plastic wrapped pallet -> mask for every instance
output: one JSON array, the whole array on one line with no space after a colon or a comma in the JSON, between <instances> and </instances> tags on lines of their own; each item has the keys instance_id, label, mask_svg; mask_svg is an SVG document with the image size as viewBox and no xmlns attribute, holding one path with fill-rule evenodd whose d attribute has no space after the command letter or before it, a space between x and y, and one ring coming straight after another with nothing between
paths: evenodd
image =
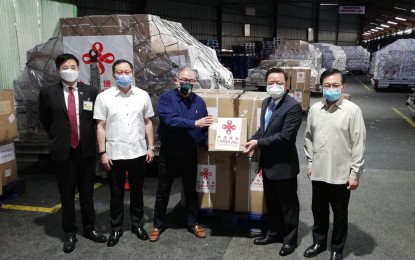
<instances>
[{"instance_id":1,"label":"plastic wrapped pallet","mask_svg":"<svg viewBox=\"0 0 415 260\"><path fill-rule=\"evenodd\" d=\"M233 89L233 77L231 72L221 65L217 58L214 50L202 44L193 37L178 23L162 19L157 16L144 14L142 15L119 15L91 16L61 19L57 30L48 42L39 45L27 52L27 65L16 82L14 88L20 119L25 122L19 125L19 129L35 133L42 130L37 119L38 93L41 88L55 83L60 80L55 68L54 59L64 51L64 37L87 36L117 36L124 35L132 38L132 53L135 72L135 85L147 91L151 97L154 107L161 93L176 87L174 81L177 70L180 66L189 65L198 70L199 78L197 87L217 89ZM83 57L78 57L79 61L84 63Z\"/></svg>"},{"instance_id":2,"label":"plastic wrapped pallet","mask_svg":"<svg viewBox=\"0 0 415 260\"><path fill-rule=\"evenodd\" d=\"M343 72L346 68L346 55L343 49L339 46L333 45L334 44L320 43L314 43L313 45L317 47L322 53L322 67L326 69L337 69Z\"/></svg>"},{"instance_id":3,"label":"plastic wrapped pallet","mask_svg":"<svg viewBox=\"0 0 415 260\"><path fill-rule=\"evenodd\" d=\"M389 80L389 79L396 80L408 80L415 81L415 39L400 39L383 48L373 54L372 62L371 63L370 72L373 76L374 79L380 80L384 79Z\"/></svg>"},{"instance_id":4,"label":"plastic wrapped pallet","mask_svg":"<svg viewBox=\"0 0 415 260\"><path fill-rule=\"evenodd\" d=\"M311 67L311 87L318 83L318 76L322 67L322 54L320 50L311 44L300 40L281 40L275 49L275 53L269 56L269 60L261 61L260 65L254 69L248 72L247 82L251 82L254 83L259 81L263 83L265 72L269 69L275 67Z\"/></svg>"},{"instance_id":5,"label":"plastic wrapped pallet","mask_svg":"<svg viewBox=\"0 0 415 260\"><path fill-rule=\"evenodd\" d=\"M370 54L366 49L361 46L343 46L342 48L346 54L346 70L360 70L367 73L369 69L370 63Z\"/></svg>"}]
</instances>

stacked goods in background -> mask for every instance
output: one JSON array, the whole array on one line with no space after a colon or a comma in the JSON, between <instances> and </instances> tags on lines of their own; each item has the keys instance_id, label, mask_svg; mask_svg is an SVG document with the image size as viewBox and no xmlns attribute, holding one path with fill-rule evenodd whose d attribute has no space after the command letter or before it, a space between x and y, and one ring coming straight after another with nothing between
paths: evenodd
<instances>
[{"instance_id":1,"label":"stacked goods in background","mask_svg":"<svg viewBox=\"0 0 415 260\"><path fill-rule=\"evenodd\" d=\"M250 68L256 67L259 63L259 59L257 55L255 54L237 54L228 53L224 54L219 54L218 57L221 63L225 65L232 73L234 78L237 79L243 79L247 77L247 73Z\"/></svg>"},{"instance_id":2,"label":"stacked goods in background","mask_svg":"<svg viewBox=\"0 0 415 260\"><path fill-rule=\"evenodd\" d=\"M17 179L17 168L16 161L14 144L14 140L17 136L17 131L16 112L14 103L14 99L12 90L2 90L0 93L0 195L4 194L3 193L3 186L4 186L13 182Z\"/></svg>"},{"instance_id":3,"label":"stacked goods in background","mask_svg":"<svg viewBox=\"0 0 415 260\"><path fill-rule=\"evenodd\" d=\"M415 82L415 39L400 39L373 53L372 61L370 68L370 73L373 77L374 80L394 80L394 82L398 84L401 81L403 85L406 82L414 84Z\"/></svg>"},{"instance_id":4,"label":"stacked goods in background","mask_svg":"<svg viewBox=\"0 0 415 260\"><path fill-rule=\"evenodd\" d=\"M344 51L346 55L346 70L350 71L359 70L363 72L363 73L367 73L369 69L370 65L370 55L369 51L361 46L341 46Z\"/></svg>"},{"instance_id":5,"label":"stacked goods in background","mask_svg":"<svg viewBox=\"0 0 415 260\"><path fill-rule=\"evenodd\" d=\"M342 71L346 70L346 55L343 49L339 46L333 45L335 44L319 43L314 43L313 45L319 49L322 53L322 68L327 69L336 69Z\"/></svg>"},{"instance_id":6,"label":"stacked goods in background","mask_svg":"<svg viewBox=\"0 0 415 260\"><path fill-rule=\"evenodd\" d=\"M318 82L319 75L321 75L322 69L322 54L320 50L311 44L300 40L281 40L280 44L276 46L275 53L269 56L269 60L262 60L258 67L249 70L247 78L246 77L247 84L251 84L255 85L259 84L263 84L266 71L271 68L278 67L309 67L311 70L311 87L313 88Z\"/></svg>"},{"instance_id":7,"label":"stacked goods in background","mask_svg":"<svg viewBox=\"0 0 415 260\"><path fill-rule=\"evenodd\" d=\"M199 78L198 87L220 89L233 89L233 77L231 72L221 65L216 56L216 52L198 41L193 37L178 23L162 19L157 15L123 15L91 16L61 19L56 34L47 42L39 45L27 52L27 65L18 79L15 83L14 87L18 110L19 130L30 133L25 137L29 139L35 134L43 131L38 120L38 95L40 88L57 83L60 79L56 71L54 60L64 51L64 37L79 36L115 36L124 35L132 37L132 50L136 86L148 92L155 108L159 95L168 90L176 87L174 82L177 70L180 66L188 65L198 70ZM78 56L79 62L84 62L83 58ZM117 60L125 57L112 57ZM99 87L103 90L103 81ZM91 46L86 46L87 52ZM116 48L116 44L110 47Z\"/></svg>"}]
</instances>

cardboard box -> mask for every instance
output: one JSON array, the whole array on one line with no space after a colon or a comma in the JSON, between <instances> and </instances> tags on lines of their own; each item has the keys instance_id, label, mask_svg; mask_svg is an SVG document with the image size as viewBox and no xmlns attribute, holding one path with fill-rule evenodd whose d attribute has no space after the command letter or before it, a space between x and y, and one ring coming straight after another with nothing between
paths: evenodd
<instances>
[{"instance_id":1,"label":"cardboard box","mask_svg":"<svg viewBox=\"0 0 415 260\"><path fill-rule=\"evenodd\" d=\"M243 157L237 156L236 159L235 186L235 212L240 212L257 213L262 214L267 212L264 195L262 181L262 172L259 171L258 162L259 156L256 152L253 157Z\"/></svg>"},{"instance_id":2,"label":"cardboard box","mask_svg":"<svg viewBox=\"0 0 415 260\"><path fill-rule=\"evenodd\" d=\"M208 152L207 149L199 149L198 154L198 166L196 188L198 195L201 210L203 209L231 210L233 201L233 188L234 170L235 158L234 153L226 152Z\"/></svg>"},{"instance_id":3,"label":"cardboard box","mask_svg":"<svg viewBox=\"0 0 415 260\"><path fill-rule=\"evenodd\" d=\"M239 94L227 94L207 93L199 93L198 95L203 98L207 106L208 114L213 116L214 122L217 122L219 117L226 118L231 118L236 117L237 113L236 109L237 109L238 100Z\"/></svg>"},{"instance_id":4,"label":"cardboard box","mask_svg":"<svg viewBox=\"0 0 415 260\"><path fill-rule=\"evenodd\" d=\"M290 89L297 90L310 90L311 80L311 69L307 67L292 67L291 70L290 85Z\"/></svg>"},{"instance_id":5,"label":"cardboard box","mask_svg":"<svg viewBox=\"0 0 415 260\"><path fill-rule=\"evenodd\" d=\"M260 119L262 104L263 100L270 96L266 93L262 92L258 92L248 91L243 94L239 97L238 108L238 117L245 118L247 119L247 133L248 139L254 135L260 126Z\"/></svg>"},{"instance_id":6,"label":"cardboard box","mask_svg":"<svg viewBox=\"0 0 415 260\"><path fill-rule=\"evenodd\" d=\"M227 90L229 89L211 89L195 88L197 89L193 89L192 91L197 94L221 94L219 95L226 94L236 94L240 95L243 94L244 90L239 90L233 89Z\"/></svg>"},{"instance_id":7,"label":"cardboard box","mask_svg":"<svg viewBox=\"0 0 415 260\"><path fill-rule=\"evenodd\" d=\"M310 99L310 90L294 90L290 89L289 91L289 95L291 96L301 104L302 108L302 110L307 110L309 109Z\"/></svg>"},{"instance_id":8,"label":"cardboard box","mask_svg":"<svg viewBox=\"0 0 415 260\"><path fill-rule=\"evenodd\" d=\"M14 103L13 90L2 90L0 93L0 142L2 142L15 139L17 136L17 126L15 106Z\"/></svg>"},{"instance_id":9,"label":"cardboard box","mask_svg":"<svg viewBox=\"0 0 415 260\"><path fill-rule=\"evenodd\" d=\"M229 152L231 151L235 152L244 151L245 149L244 147L247 141L247 122L246 118L219 118L217 123L213 123L209 128L208 133L208 151L225 151Z\"/></svg>"},{"instance_id":10,"label":"cardboard box","mask_svg":"<svg viewBox=\"0 0 415 260\"><path fill-rule=\"evenodd\" d=\"M14 145L13 141L10 141L6 142L0 143L0 180L1 186L4 186L10 183L11 183L17 179L17 166L16 162Z\"/></svg>"}]
</instances>

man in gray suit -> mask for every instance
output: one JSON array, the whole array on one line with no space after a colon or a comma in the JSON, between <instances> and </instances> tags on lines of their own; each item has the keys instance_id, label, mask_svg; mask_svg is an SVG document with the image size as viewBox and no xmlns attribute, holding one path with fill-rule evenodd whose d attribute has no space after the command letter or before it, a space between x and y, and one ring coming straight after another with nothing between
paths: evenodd
<instances>
[{"instance_id":1,"label":"man in gray suit","mask_svg":"<svg viewBox=\"0 0 415 260\"><path fill-rule=\"evenodd\" d=\"M281 68L273 68L267 71L265 78L267 85L267 93L271 96L263 101L260 122L260 127L245 146L246 150L245 152L248 153L258 148L260 151L260 159L259 163L263 173L264 196L268 210L268 231L266 236L254 240L254 244L259 245L264 245L279 242L284 242L279 254L282 256L290 255L295 249L297 245L299 214L299 203L297 193L297 175L299 172L299 161L296 146L296 139L297 133L302 121L302 109L299 103L287 94L287 85L288 77Z\"/></svg>"}]
</instances>

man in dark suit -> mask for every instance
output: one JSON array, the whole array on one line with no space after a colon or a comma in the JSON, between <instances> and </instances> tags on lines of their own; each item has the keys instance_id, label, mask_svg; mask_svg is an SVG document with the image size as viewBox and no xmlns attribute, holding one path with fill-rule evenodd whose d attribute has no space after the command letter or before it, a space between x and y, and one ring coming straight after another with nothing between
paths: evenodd
<instances>
[{"instance_id":1,"label":"man in dark suit","mask_svg":"<svg viewBox=\"0 0 415 260\"><path fill-rule=\"evenodd\" d=\"M57 179L62 208L62 223L65 236L63 247L64 252L69 253L75 249L76 238L75 193L78 188L83 228L85 237L99 243L106 243L106 237L95 230L95 215L93 201L93 191L96 160L96 142L95 121L93 117L93 104L97 95L97 89L77 81L79 73L79 60L71 54L61 54L54 60L62 81L58 84L42 88L39 95L39 110L40 120L49 137L49 149L51 161L51 167Z\"/></svg>"},{"instance_id":2,"label":"man in dark suit","mask_svg":"<svg viewBox=\"0 0 415 260\"><path fill-rule=\"evenodd\" d=\"M295 249L297 245L299 214L299 203L297 195L297 175L299 172L299 161L295 143L297 133L302 121L302 109L299 103L287 94L287 83L288 78L282 69L277 68L273 68L267 71L265 78L267 85L267 92L271 96L263 101L260 120L260 127L245 146L247 153L259 148L260 152L260 166L262 169L265 201L268 209L268 231L266 236L254 240L254 244L259 245L264 245L277 242L284 242L279 254L282 256L290 255Z\"/></svg>"}]
</instances>

